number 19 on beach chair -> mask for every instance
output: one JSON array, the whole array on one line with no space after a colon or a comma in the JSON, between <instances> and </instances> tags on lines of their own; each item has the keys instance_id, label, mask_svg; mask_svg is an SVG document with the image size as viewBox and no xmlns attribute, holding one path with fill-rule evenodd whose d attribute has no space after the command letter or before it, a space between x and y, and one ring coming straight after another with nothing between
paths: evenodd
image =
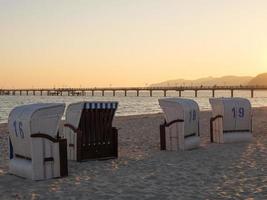
<instances>
[{"instance_id":1,"label":"number 19 on beach chair","mask_svg":"<svg viewBox=\"0 0 267 200\"><path fill-rule=\"evenodd\" d=\"M66 112L66 123L64 129L64 136L68 142L68 159L71 160L82 161L92 159L102 159L117 158L118 154L118 130L114 127L112 127L112 123L118 104L117 102L81 102L79 103L74 103L69 105Z\"/></svg>"},{"instance_id":2,"label":"number 19 on beach chair","mask_svg":"<svg viewBox=\"0 0 267 200\"><path fill-rule=\"evenodd\" d=\"M65 104L33 104L31 105L26 105L17 107L12 110L9 116L8 122L9 134L9 146L10 158L9 169L11 174L34 180L40 180L53 178L66 176L68 175L67 158L67 140L58 138L57 135L59 124L65 109Z\"/></svg>"},{"instance_id":3,"label":"number 19 on beach chair","mask_svg":"<svg viewBox=\"0 0 267 200\"><path fill-rule=\"evenodd\" d=\"M212 108L212 117L210 121L210 128L211 142L220 143L248 142L252 140L252 111L250 102L246 99L242 98L211 98L210 101Z\"/></svg>"},{"instance_id":4,"label":"number 19 on beach chair","mask_svg":"<svg viewBox=\"0 0 267 200\"><path fill-rule=\"evenodd\" d=\"M198 104L194 101L189 99L175 98L166 98L164 99L159 99L159 103L164 113L165 119L165 123L160 126L160 136L161 150L169 150L173 151L182 150L188 150L198 148L200 144L199 121L199 109Z\"/></svg>"}]
</instances>

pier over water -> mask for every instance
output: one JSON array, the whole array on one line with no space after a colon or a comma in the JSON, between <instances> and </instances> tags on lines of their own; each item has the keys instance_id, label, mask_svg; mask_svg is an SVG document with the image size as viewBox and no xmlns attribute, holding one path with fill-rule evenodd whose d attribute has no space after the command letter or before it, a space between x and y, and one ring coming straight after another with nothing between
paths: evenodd
<instances>
[{"instance_id":1,"label":"pier over water","mask_svg":"<svg viewBox=\"0 0 267 200\"><path fill-rule=\"evenodd\" d=\"M115 97L117 92L123 92L126 97L128 92L132 91L136 92L136 96L139 96L140 92L147 91L152 98L154 91L162 91L164 96L166 97L168 92L173 91L177 92L177 96L182 97L182 92L187 91L194 91L195 97L198 97L198 91L212 91L212 97L216 97L215 96L216 91L231 91L231 97L234 97L234 91L250 91L252 99L254 96L254 91L267 91L267 86L178 86L176 87L107 87L95 88L97 87L91 88L46 88L26 89L28 88L20 89L0 89L0 95L30 95L34 96L37 95L44 96L42 95L53 96L85 96L89 94L94 97L96 92L100 92L102 96L105 96L105 92L111 92Z\"/></svg>"}]
</instances>

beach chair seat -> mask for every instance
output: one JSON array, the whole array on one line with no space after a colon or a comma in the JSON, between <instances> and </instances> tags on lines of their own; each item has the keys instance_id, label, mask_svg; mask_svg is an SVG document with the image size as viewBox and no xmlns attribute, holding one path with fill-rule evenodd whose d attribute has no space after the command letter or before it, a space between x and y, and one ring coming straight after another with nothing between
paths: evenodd
<instances>
[{"instance_id":1,"label":"beach chair seat","mask_svg":"<svg viewBox=\"0 0 267 200\"><path fill-rule=\"evenodd\" d=\"M198 104L194 101L189 99L175 98L165 98L163 99L159 99L159 104L163 111L165 118L164 124L160 125L160 142L161 150L168 150L173 151L184 150L188 150L200 147L199 117L199 109Z\"/></svg>"},{"instance_id":2,"label":"beach chair seat","mask_svg":"<svg viewBox=\"0 0 267 200\"><path fill-rule=\"evenodd\" d=\"M81 161L93 159L101 159L118 158L118 130L114 127L112 127L112 123L118 104L117 102L80 102L78 103L74 103L69 105L66 111L66 122L64 126L64 136L68 142L68 159L70 160Z\"/></svg>"},{"instance_id":3,"label":"beach chair seat","mask_svg":"<svg viewBox=\"0 0 267 200\"><path fill-rule=\"evenodd\" d=\"M61 139L57 137L57 133L60 121L64 112L65 104L56 104L35 104L20 106L13 109L10 114L8 119L9 139L9 158L10 156L9 169L10 173L15 175L34 180L41 180L66 176L68 175L67 158L67 143L66 139Z\"/></svg>"},{"instance_id":4,"label":"beach chair seat","mask_svg":"<svg viewBox=\"0 0 267 200\"><path fill-rule=\"evenodd\" d=\"M250 142L252 139L252 109L249 100L242 98L211 98L210 101L212 109L212 117L210 121L210 130L211 142L220 143L225 143L246 142Z\"/></svg>"}]
</instances>

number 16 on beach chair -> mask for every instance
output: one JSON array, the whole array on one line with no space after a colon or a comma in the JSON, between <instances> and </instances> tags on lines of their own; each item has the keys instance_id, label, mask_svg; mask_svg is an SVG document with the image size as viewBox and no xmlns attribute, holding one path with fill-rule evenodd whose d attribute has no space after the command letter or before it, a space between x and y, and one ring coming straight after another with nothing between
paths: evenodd
<instances>
[{"instance_id":1,"label":"number 16 on beach chair","mask_svg":"<svg viewBox=\"0 0 267 200\"><path fill-rule=\"evenodd\" d=\"M78 103L74 103L69 105L66 112L66 123L64 126L64 136L68 142L68 159L70 160L81 161L93 159L101 159L118 158L118 130L114 127L112 127L112 123L118 104L117 102L80 102Z\"/></svg>"},{"instance_id":2,"label":"number 16 on beach chair","mask_svg":"<svg viewBox=\"0 0 267 200\"><path fill-rule=\"evenodd\" d=\"M166 98L164 99L159 99L159 103L164 113L165 119L165 123L160 126L160 138L161 150L168 150L172 151L183 150L188 150L198 148L200 144L199 119L199 109L198 104L194 101L189 99L175 98Z\"/></svg>"},{"instance_id":3,"label":"number 16 on beach chair","mask_svg":"<svg viewBox=\"0 0 267 200\"><path fill-rule=\"evenodd\" d=\"M212 108L212 117L210 121L210 128L211 142L220 143L225 143L246 142L250 142L252 139L252 111L250 101L244 98L211 98L210 101Z\"/></svg>"},{"instance_id":4,"label":"number 16 on beach chair","mask_svg":"<svg viewBox=\"0 0 267 200\"><path fill-rule=\"evenodd\" d=\"M12 110L9 116L8 122L9 136L9 151L10 155L9 170L11 174L34 180L41 180L66 176L68 175L67 158L67 140L58 138L57 135L60 121L64 112L65 104L33 104L16 107Z\"/></svg>"}]
</instances>

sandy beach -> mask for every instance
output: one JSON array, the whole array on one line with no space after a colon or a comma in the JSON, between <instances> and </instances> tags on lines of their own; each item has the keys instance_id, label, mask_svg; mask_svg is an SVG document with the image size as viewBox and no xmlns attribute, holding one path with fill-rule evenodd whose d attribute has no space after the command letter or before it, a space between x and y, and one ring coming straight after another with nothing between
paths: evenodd
<instances>
[{"instance_id":1,"label":"sandy beach","mask_svg":"<svg viewBox=\"0 0 267 200\"><path fill-rule=\"evenodd\" d=\"M201 136L202 144L200 149L182 152L164 152L159 150L159 124L163 122L162 114L122 117L115 118L114 125L119 128L119 159L115 160L81 162L83 163L69 162L69 177L36 182L8 174L8 166L7 143L8 133L6 124L0 124L0 199L128 199L195 199L267 199L267 108L253 108L253 121L254 137L253 142L244 144L210 144L209 139L209 119L212 113L208 111L201 112Z\"/></svg>"}]
</instances>

